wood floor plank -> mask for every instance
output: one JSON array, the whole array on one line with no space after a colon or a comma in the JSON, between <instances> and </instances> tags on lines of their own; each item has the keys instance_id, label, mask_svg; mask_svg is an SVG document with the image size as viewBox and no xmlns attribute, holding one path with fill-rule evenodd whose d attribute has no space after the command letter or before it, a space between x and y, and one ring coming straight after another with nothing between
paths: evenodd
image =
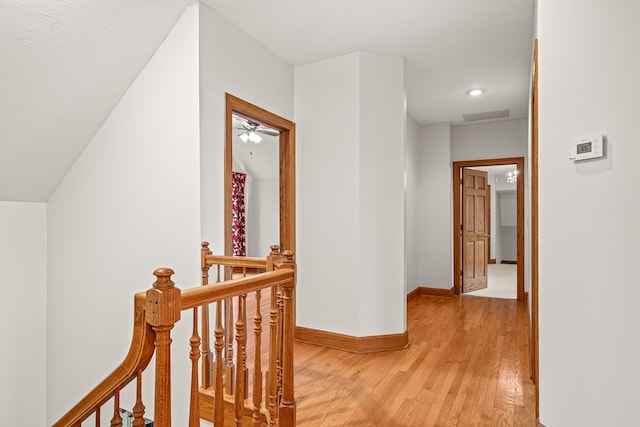
<instances>
[{"instance_id":1,"label":"wood floor plank","mask_svg":"<svg viewBox=\"0 0 640 427\"><path fill-rule=\"evenodd\" d=\"M421 296L409 302L407 315L410 345L407 349L375 354L356 354L300 343L295 344L297 419L299 426L427 426L525 426L535 427L534 387L529 378L526 307L514 300L498 299L467 296L451 298Z\"/></svg>"}]
</instances>

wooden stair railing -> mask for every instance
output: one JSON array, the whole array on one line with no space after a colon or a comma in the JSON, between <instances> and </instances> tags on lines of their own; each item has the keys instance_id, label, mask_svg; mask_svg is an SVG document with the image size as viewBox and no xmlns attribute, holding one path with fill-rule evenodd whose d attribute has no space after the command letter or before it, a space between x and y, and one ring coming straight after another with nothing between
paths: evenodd
<instances>
[{"instance_id":1,"label":"wooden stair railing","mask_svg":"<svg viewBox=\"0 0 640 427\"><path fill-rule=\"evenodd\" d=\"M277 246L272 246L272 252L267 259L213 256L204 241L201 248L202 264L202 286L185 290L177 289L171 279L173 271L166 268L155 270L156 281L148 292L135 294L133 342L125 359L109 376L55 423L52 427L81 427L84 421L93 419L96 426L101 426L101 408L112 399L113 405L112 427L124 426L120 410L120 392L136 378L136 400L132 409L133 427L145 427L145 407L142 401L143 373L155 352L155 382L154 427L171 427L171 329L180 319L182 311L192 310L192 334L189 342L191 365L191 387L188 427L200 426L200 418L213 422L216 427L228 425L276 426L291 427L296 425L296 407L293 378L293 349L295 286L295 263L293 253L286 251L280 253ZM263 290L270 290L269 309L269 334L263 334L262 295ZM209 304L215 304L214 354L210 348ZM247 295L253 296L255 311L250 319L247 314ZM216 265L216 283L208 284L209 269ZM267 357L265 384L262 360ZM253 366L248 366L247 361L252 351ZM266 354L263 345L267 338L268 350ZM237 316L233 316L233 306L237 307Z\"/></svg>"}]
</instances>

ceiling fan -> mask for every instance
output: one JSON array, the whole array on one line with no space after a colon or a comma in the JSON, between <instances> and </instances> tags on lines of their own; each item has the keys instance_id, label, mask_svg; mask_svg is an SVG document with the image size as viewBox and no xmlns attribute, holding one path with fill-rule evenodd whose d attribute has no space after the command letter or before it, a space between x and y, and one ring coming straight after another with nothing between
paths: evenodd
<instances>
[{"instance_id":1,"label":"ceiling fan","mask_svg":"<svg viewBox=\"0 0 640 427\"><path fill-rule=\"evenodd\" d=\"M243 131L237 135L245 143L249 141L254 143L258 143L263 139L259 134L271 136L278 136L279 132L275 129L269 128L261 124L240 116L233 115L233 119L236 124L233 128Z\"/></svg>"}]
</instances>

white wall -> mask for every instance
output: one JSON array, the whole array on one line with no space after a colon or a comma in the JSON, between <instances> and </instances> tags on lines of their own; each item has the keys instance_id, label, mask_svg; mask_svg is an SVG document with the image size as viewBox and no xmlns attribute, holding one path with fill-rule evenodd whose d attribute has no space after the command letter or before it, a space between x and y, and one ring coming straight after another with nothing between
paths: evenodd
<instances>
[{"instance_id":1,"label":"white wall","mask_svg":"<svg viewBox=\"0 0 640 427\"><path fill-rule=\"evenodd\" d=\"M517 157L526 157L528 140L527 119L517 119L479 124L458 126L452 127L451 137L452 141L452 161L457 161L487 159Z\"/></svg>"},{"instance_id":2,"label":"white wall","mask_svg":"<svg viewBox=\"0 0 640 427\"><path fill-rule=\"evenodd\" d=\"M500 233L500 238L501 260L513 261L517 261L517 198L515 193L511 191L499 191L500 221L499 225Z\"/></svg>"},{"instance_id":3,"label":"white wall","mask_svg":"<svg viewBox=\"0 0 640 427\"><path fill-rule=\"evenodd\" d=\"M500 202L500 225L504 226L517 227L517 201L516 194L512 192L499 192Z\"/></svg>"},{"instance_id":4,"label":"white wall","mask_svg":"<svg viewBox=\"0 0 640 427\"><path fill-rule=\"evenodd\" d=\"M225 91L285 118L293 120L293 67L251 38L204 4L200 4L200 96L201 170L202 240L208 240L214 253L222 254L224 250L224 167L223 157L225 140Z\"/></svg>"},{"instance_id":5,"label":"white wall","mask_svg":"<svg viewBox=\"0 0 640 427\"><path fill-rule=\"evenodd\" d=\"M404 191L406 120L406 95L404 79L404 61L402 57L360 52L360 79L359 202L360 278L359 289L360 321L359 336L401 333L406 331L405 261L404 224Z\"/></svg>"},{"instance_id":6,"label":"white wall","mask_svg":"<svg viewBox=\"0 0 640 427\"><path fill-rule=\"evenodd\" d=\"M490 185L490 249L489 259L496 259L496 246L498 241L496 238L498 212L497 207L497 196L495 182L495 173L489 171L488 176L488 182Z\"/></svg>"},{"instance_id":7,"label":"white wall","mask_svg":"<svg viewBox=\"0 0 640 427\"><path fill-rule=\"evenodd\" d=\"M517 261L517 227L513 226L501 226L501 261Z\"/></svg>"},{"instance_id":8,"label":"white wall","mask_svg":"<svg viewBox=\"0 0 640 427\"><path fill-rule=\"evenodd\" d=\"M406 303L404 289L404 170L405 116L403 64L402 58L360 53L356 53L298 67L295 71L295 117L297 126L298 242L298 325L355 336L362 336L404 332Z\"/></svg>"},{"instance_id":9,"label":"white wall","mask_svg":"<svg viewBox=\"0 0 640 427\"><path fill-rule=\"evenodd\" d=\"M297 291L297 322L300 326L357 336L358 332L358 296L356 284L359 279L357 266L359 249L358 232L359 209L358 204L358 150L359 128L353 125L359 122L358 109L358 55L352 54L295 68L295 116L297 136L297 191L298 283L302 284ZM332 307L331 315L327 315L327 307Z\"/></svg>"},{"instance_id":10,"label":"white wall","mask_svg":"<svg viewBox=\"0 0 640 427\"><path fill-rule=\"evenodd\" d=\"M407 118L405 164L405 267L405 276L406 280L405 291L407 294L419 286L418 273L418 267L419 263L418 254L418 203L419 199L418 184L418 172L420 167L418 158L419 136L419 126L409 115Z\"/></svg>"},{"instance_id":11,"label":"white wall","mask_svg":"<svg viewBox=\"0 0 640 427\"><path fill-rule=\"evenodd\" d=\"M46 424L46 298L47 294L46 279L47 258L46 251L47 240L46 233L46 203L0 202L0 269L2 276L0 288L3 296L3 307L0 311L0 341L3 349L0 354L0 411L4 425L21 425L38 426Z\"/></svg>"},{"instance_id":12,"label":"white wall","mask_svg":"<svg viewBox=\"0 0 640 427\"><path fill-rule=\"evenodd\" d=\"M269 253L269 249L271 245L280 243L279 225L279 180L276 178L266 178L264 179L253 179L251 187L247 199L248 204L246 213L247 243L247 256L260 257L266 257Z\"/></svg>"},{"instance_id":13,"label":"white wall","mask_svg":"<svg viewBox=\"0 0 640 427\"><path fill-rule=\"evenodd\" d=\"M635 178L640 154L636 117L640 116L637 94L640 59L636 53L639 38L637 18L640 14L640 3L630 1L600 2L538 0L539 65L539 247L540 421L547 426L637 426L637 386L640 379L640 347L637 339L640 322L637 242L640 238L640 202ZM575 137L603 131L607 136L606 158L577 164L567 159L567 144Z\"/></svg>"},{"instance_id":14,"label":"white wall","mask_svg":"<svg viewBox=\"0 0 640 427\"><path fill-rule=\"evenodd\" d=\"M47 386L47 424L55 421L122 361L130 344L133 320L133 293L150 288L154 280L152 273L157 267L166 266L174 269L176 286L185 288L199 285L200 195L198 96L198 4L190 6L89 144L49 201L48 207ZM174 419L186 419L189 363L186 349L182 358L174 357L174 371L184 372L173 377ZM174 346L187 348L190 329L187 320L173 330ZM131 407L134 401L124 396L121 407ZM153 414L153 399L147 401L147 414ZM153 381L144 388L152 392Z\"/></svg>"},{"instance_id":15,"label":"white wall","mask_svg":"<svg viewBox=\"0 0 640 427\"><path fill-rule=\"evenodd\" d=\"M450 123L442 123L421 126L418 153L418 162L420 166L418 173L418 186L419 198L418 203L419 241L418 245L419 285L425 287L450 289L453 285L452 226L452 197L451 128Z\"/></svg>"},{"instance_id":16,"label":"white wall","mask_svg":"<svg viewBox=\"0 0 640 427\"><path fill-rule=\"evenodd\" d=\"M495 229L492 224L491 230L492 246L491 251L494 252L494 257L497 264L501 263L503 259L502 246L502 234L501 217L500 219L501 211L501 200L499 196L499 193L495 192L495 185L491 187L494 192L495 200L493 198L491 203L495 203Z\"/></svg>"}]
</instances>

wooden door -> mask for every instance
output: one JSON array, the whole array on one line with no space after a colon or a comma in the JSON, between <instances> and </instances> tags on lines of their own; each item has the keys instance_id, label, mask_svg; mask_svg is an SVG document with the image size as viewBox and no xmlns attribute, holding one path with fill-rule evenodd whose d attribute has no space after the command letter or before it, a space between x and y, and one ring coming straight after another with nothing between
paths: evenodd
<instances>
[{"instance_id":1,"label":"wooden door","mask_svg":"<svg viewBox=\"0 0 640 427\"><path fill-rule=\"evenodd\" d=\"M462 195L462 292L469 292L487 287L488 241L489 236L488 231L488 197L487 172L463 168Z\"/></svg>"}]
</instances>

